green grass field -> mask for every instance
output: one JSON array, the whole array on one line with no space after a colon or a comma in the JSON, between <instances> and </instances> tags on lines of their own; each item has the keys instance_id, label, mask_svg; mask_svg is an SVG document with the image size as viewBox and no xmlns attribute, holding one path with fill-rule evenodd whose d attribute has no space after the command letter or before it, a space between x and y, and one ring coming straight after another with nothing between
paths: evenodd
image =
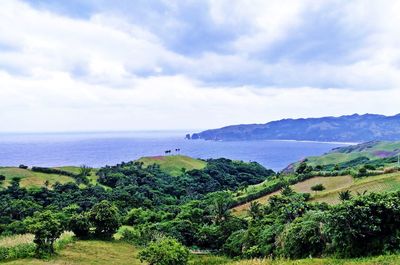
<instances>
[{"instance_id":1,"label":"green grass field","mask_svg":"<svg viewBox=\"0 0 400 265\"><path fill-rule=\"evenodd\" d=\"M90 265L144 265L148 263L141 263L138 257L139 250L132 244L120 241L105 241L90 240L86 241L78 241L71 243L63 249L55 256L48 260L28 259L22 259L10 261L2 263L8 265ZM193 265L210 264L208 265L226 264L231 261L229 258L206 255L191 255L189 264Z\"/></svg>"},{"instance_id":2,"label":"green grass field","mask_svg":"<svg viewBox=\"0 0 400 265\"><path fill-rule=\"evenodd\" d=\"M74 182L75 180L71 177L61 175L53 174L49 174L37 172L34 172L28 169L22 169L14 167L0 167L0 175L4 175L6 178L5 182L2 185L7 186L12 178L15 177L21 178L21 183L20 181L21 186L26 187L38 187L43 186L47 180L51 186L52 185L57 182L63 183Z\"/></svg>"},{"instance_id":3,"label":"green grass field","mask_svg":"<svg viewBox=\"0 0 400 265\"><path fill-rule=\"evenodd\" d=\"M182 169L189 170L198 169L202 169L208 164L204 161L185 156L179 155L172 156L164 156L144 157L139 159L138 161L143 162L144 166L148 166L152 164L156 164L160 165L161 169L170 174L174 176L178 176L182 174Z\"/></svg>"}]
</instances>

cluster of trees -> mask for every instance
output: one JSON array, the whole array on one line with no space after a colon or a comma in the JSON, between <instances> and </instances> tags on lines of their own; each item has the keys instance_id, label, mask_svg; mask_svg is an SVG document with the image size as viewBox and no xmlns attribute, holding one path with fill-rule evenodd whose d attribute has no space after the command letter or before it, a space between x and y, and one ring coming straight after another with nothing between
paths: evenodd
<instances>
[{"instance_id":1,"label":"cluster of trees","mask_svg":"<svg viewBox=\"0 0 400 265\"><path fill-rule=\"evenodd\" d=\"M98 171L98 182L104 185L111 187L115 190L122 190L126 193L130 193L130 197L125 199L130 201L129 205L136 205L140 207L155 207L158 205L176 205L189 200L202 198L206 194L217 191L226 190L233 190L250 185L259 183L273 176L274 172L263 167L256 162L247 163L220 158L222 159L211 159L207 160L207 165L204 169L198 170L185 171L179 178L172 176L161 170L159 166L155 164L147 167L143 167L143 163L137 162L122 163L112 167L108 166L103 168ZM136 197L139 197L134 201L131 200Z\"/></svg>"},{"instance_id":2,"label":"cluster of trees","mask_svg":"<svg viewBox=\"0 0 400 265\"><path fill-rule=\"evenodd\" d=\"M36 234L35 241L38 246L38 255L42 253L52 253L54 241L65 229L71 230L79 237L94 237L109 238L122 221L130 219L125 223L143 225L157 221L166 220L173 222L182 205L195 199L203 200L211 192L226 190L234 190L240 187L258 183L273 175L273 171L264 168L256 163L246 163L222 159L211 159L205 169L184 172L181 177L174 177L164 172L156 165L145 167L140 163L132 162L119 164L113 167L104 167L98 171L100 185L92 185L88 183L82 187L78 183L54 184L51 188L47 185L36 188L27 188L21 187L19 178L12 178L8 186L0 189L0 235L21 234L29 232ZM46 173L62 174L62 170L35 167L35 171ZM82 166L79 174L73 174L74 178L80 176L85 177L90 174L90 168ZM140 217L140 211L155 213L148 221ZM138 210L138 215L132 216L133 208ZM162 224L168 228L161 227L156 230L169 229L167 224Z\"/></svg>"},{"instance_id":3,"label":"cluster of trees","mask_svg":"<svg viewBox=\"0 0 400 265\"><path fill-rule=\"evenodd\" d=\"M344 257L357 257L398 251L400 247L400 212L398 208L400 201L400 193L366 194L351 195L349 191L345 191L340 194L341 204L330 206L324 203L308 203L309 194L301 194L293 192L289 187L285 187L280 195L271 197L268 204L251 203L248 217L240 218L233 215L230 210L231 195L226 192L218 192L210 194L202 200L193 200L180 206L175 214L138 208L132 209L126 216L125 223L133 226L133 229L124 231L123 238L136 244L146 245L161 234L175 239L187 246L193 246L218 251L233 257L249 258L260 257L273 257L300 258L332 255Z\"/></svg>"}]
</instances>

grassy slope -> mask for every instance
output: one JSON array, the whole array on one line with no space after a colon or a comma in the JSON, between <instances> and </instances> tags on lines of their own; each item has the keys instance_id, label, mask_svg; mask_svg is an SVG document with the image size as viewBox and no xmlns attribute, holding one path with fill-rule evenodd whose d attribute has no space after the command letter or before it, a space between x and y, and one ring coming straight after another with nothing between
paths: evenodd
<instances>
[{"instance_id":1,"label":"grassy slope","mask_svg":"<svg viewBox=\"0 0 400 265\"><path fill-rule=\"evenodd\" d=\"M361 193L365 191L370 192L396 191L400 190L400 173L392 173L383 175L354 179L350 176L326 177L315 177L296 184L291 186L296 192L309 193L312 195L311 201L326 202L330 204L338 203L339 201L338 196L339 192L346 190L350 190L354 196L357 192ZM233 208L233 209L237 215L244 215L250 204L251 203L247 203ZM271 196L278 194L280 192L275 192L254 200L264 204L265 204ZM311 187L320 183L325 186L326 190L317 192L311 191Z\"/></svg>"},{"instance_id":2,"label":"grassy slope","mask_svg":"<svg viewBox=\"0 0 400 265\"><path fill-rule=\"evenodd\" d=\"M178 176L182 174L182 168L185 168L187 170L197 169L201 169L206 166L206 162L204 161L185 156L179 155L172 156L163 156L147 157L143 157L137 161L143 162L146 167L152 164L156 164L160 165L161 169L171 174L171 175Z\"/></svg>"},{"instance_id":3,"label":"grassy slope","mask_svg":"<svg viewBox=\"0 0 400 265\"><path fill-rule=\"evenodd\" d=\"M25 187L29 187L36 186L36 187L43 186L46 180L49 181L50 185L54 184L57 181L61 183L74 182L73 178L66 176L59 175L53 174L47 174L38 172L34 172L30 170L26 169L22 169L13 167L0 167L0 174L5 176L7 181L2 185L8 185L12 177L17 177L21 178L21 186Z\"/></svg>"},{"instance_id":4,"label":"grassy slope","mask_svg":"<svg viewBox=\"0 0 400 265\"><path fill-rule=\"evenodd\" d=\"M358 149L356 145L354 150L348 149L354 146L346 147L349 151L347 152L340 152L340 150L346 150L344 149L338 149L321 156L309 157L307 163L313 166L317 165L321 165L336 164L346 162L361 157L367 157L372 160L374 159L381 158L384 153L393 155L400 152L400 142L378 142L371 145L364 144L360 145Z\"/></svg>"}]
</instances>

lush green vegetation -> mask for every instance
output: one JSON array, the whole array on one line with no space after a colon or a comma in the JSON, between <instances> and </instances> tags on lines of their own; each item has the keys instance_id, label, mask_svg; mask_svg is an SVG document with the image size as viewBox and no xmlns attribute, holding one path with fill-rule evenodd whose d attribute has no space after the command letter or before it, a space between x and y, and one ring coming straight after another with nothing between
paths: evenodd
<instances>
[{"instance_id":1,"label":"lush green vegetation","mask_svg":"<svg viewBox=\"0 0 400 265\"><path fill-rule=\"evenodd\" d=\"M156 265L213 264L232 264L234 259L251 259L242 264L277 264L285 259L303 259L309 257L331 257L350 258L391 253L398 253L400 244L400 193L396 187L400 187L400 172L390 164L385 164L380 170L360 159L357 163L350 163L343 169L341 164L328 169L321 165L312 165L307 160L298 164L291 174L276 174L254 162L248 163L226 159L192 160L192 169L180 167L183 157L174 157L180 161L176 167L171 166L172 160L166 159L164 164L139 161L128 162L93 170L87 167L75 168L36 168L35 172L25 168L17 169L44 175L72 176L73 181L66 183L46 183L41 186L24 187L20 176L4 174L6 183L0 190L0 233L3 238L27 238L26 243L8 245L0 248L0 260L14 260L9 264L18 264L20 258L45 257L61 262L69 257L72 264L94 264L94 249L75 257L71 251L79 252L86 248L111 248L105 253L111 253L118 247L132 254L121 254L117 264L140 264L140 260ZM63 231L72 231L78 241L62 250L65 244L58 243ZM337 262L329 259L301 260L299 264L310 262ZM23 264L45 264L37 259L25 259ZM381 189L373 189L373 184L390 183ZM335 203L328 204L323 201L335 197ZM189 252L201 254L217 253L219 255L194 255ZM235 210L241 209L242 215L235 215ZM362 186L369 192L361 191ZM61 254L54 257L55 251ZM398 256L389 256L396 260ZM96 174L95 182L92 174ZM352 175L346 173L357 172Z\"/></svg>"}]
</instances>

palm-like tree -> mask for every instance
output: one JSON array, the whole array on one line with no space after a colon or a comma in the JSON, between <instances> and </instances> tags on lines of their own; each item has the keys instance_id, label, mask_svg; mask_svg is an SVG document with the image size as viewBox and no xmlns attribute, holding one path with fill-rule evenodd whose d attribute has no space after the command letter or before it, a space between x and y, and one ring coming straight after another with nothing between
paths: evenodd
<instances>
[{"instance_id":1,"label":"palm-like tree","mask_svg":"<svg viewBox=\"0 0 400 265\"><path fill-rule=\"evenodd\" d=\"M340 192L339 193L339 199L342 201L350 200L352 197L351 192L348 190Z\"/></svg>"},{"instance_id":2,"label":"palm-like tree","mask_svg":"<svg viewBox=\"0 0 400 265\"><path fill-rule=\"evenodd\" d=\"M257 220L261 218L262 214L262 204L256 201L254 202L250 202L250 205L248 210L247 210L249 215L251 216L252 220Z\"/></svg>"}]
</instances>

